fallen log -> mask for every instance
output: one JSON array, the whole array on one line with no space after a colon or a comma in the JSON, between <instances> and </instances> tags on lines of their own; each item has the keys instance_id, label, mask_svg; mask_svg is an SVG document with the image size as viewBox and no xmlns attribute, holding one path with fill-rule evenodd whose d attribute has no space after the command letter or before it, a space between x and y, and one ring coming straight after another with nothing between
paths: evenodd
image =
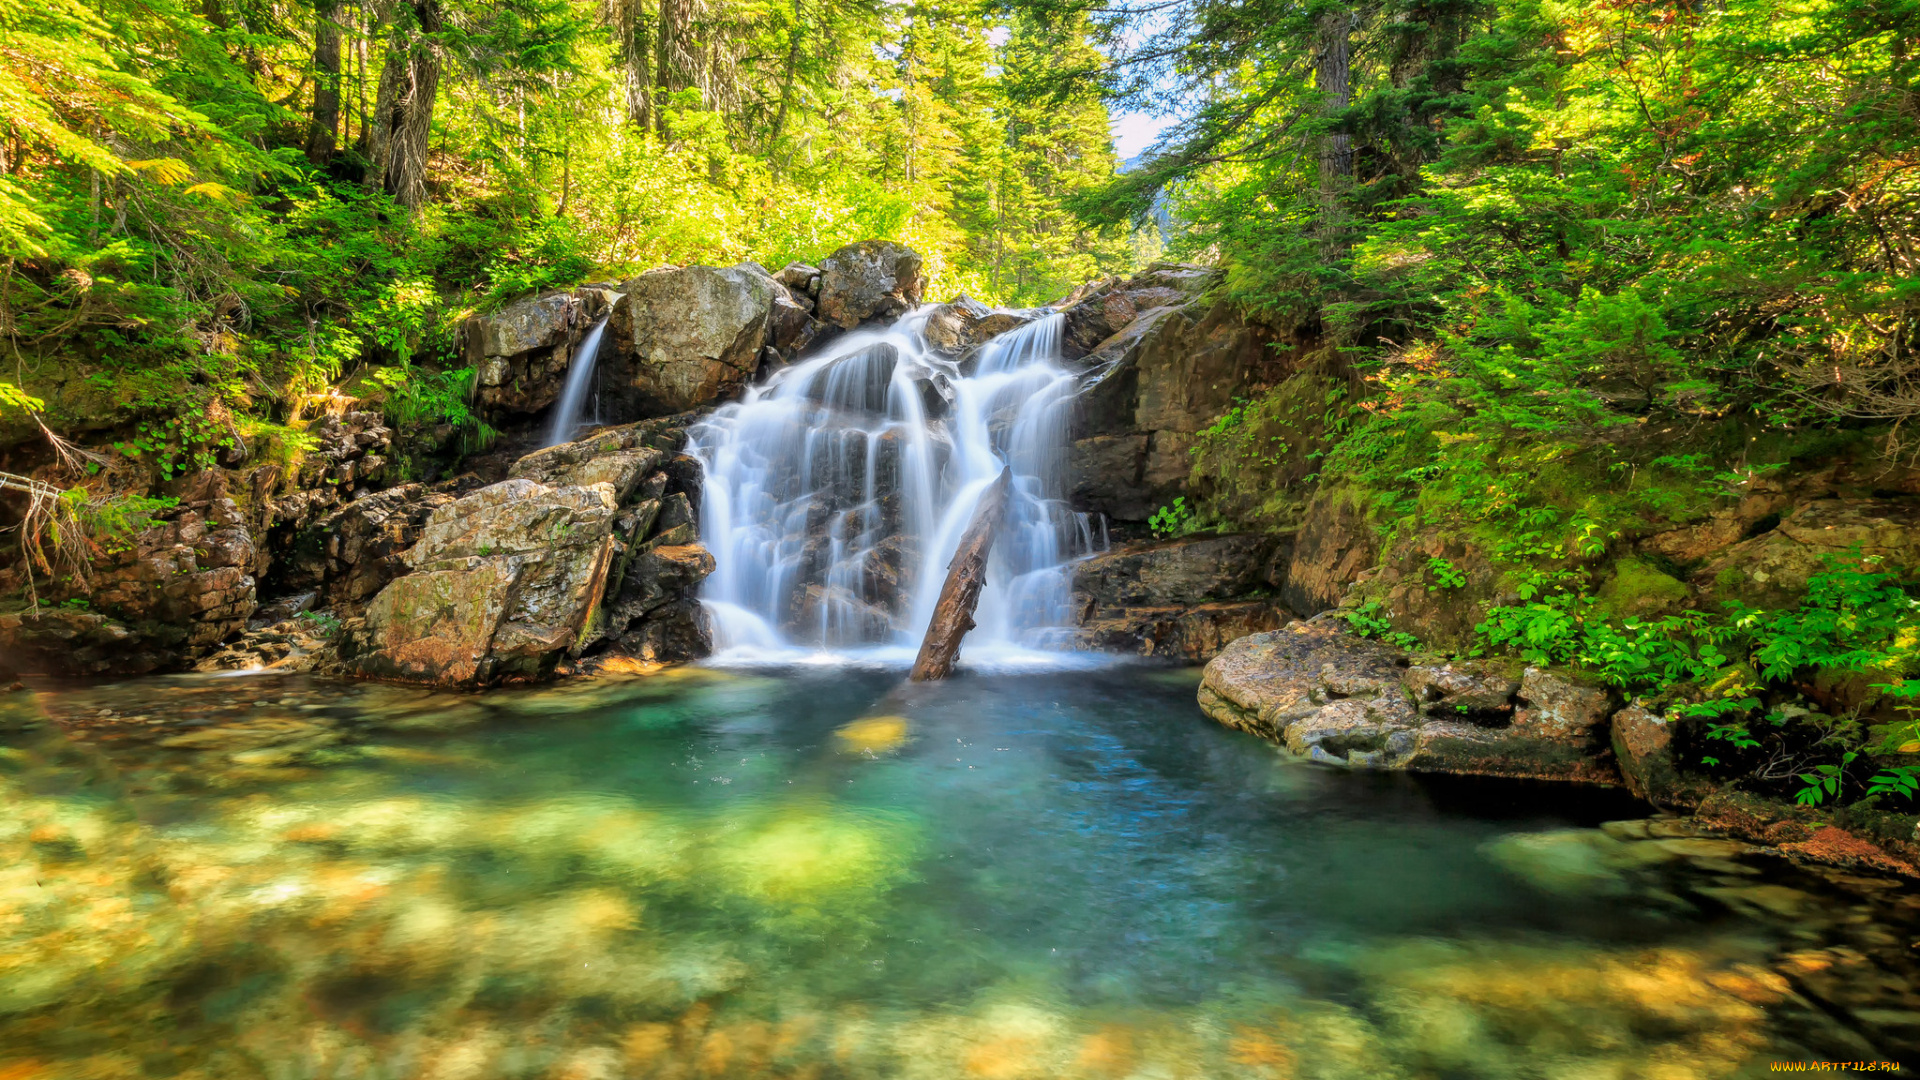
<instances>
[{"instance_id":1,"label":"fallen log","mask_svg":"<svg viewBox=\"0 0 1920 1080\"><path fill-rule=\"evenodd\" d=\"M913 682L942 679L951 674L965 633L974 627L973 615L986 575L988 558L1008 501L1011 484L1010 467L981 495L971 520L948 567L948 574L909 678Z\"/></svg>"}]
</instances>

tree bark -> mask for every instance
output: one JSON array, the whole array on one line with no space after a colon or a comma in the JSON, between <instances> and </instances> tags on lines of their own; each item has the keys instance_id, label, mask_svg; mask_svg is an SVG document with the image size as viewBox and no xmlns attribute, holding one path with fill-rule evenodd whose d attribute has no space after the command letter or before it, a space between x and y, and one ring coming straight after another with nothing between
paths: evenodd
<instances>
[{"instance_id":1,"label":"tree bark","mask_svg":"<svg viewBox=\"0 0 1920 1080\"><path fill-rule=\"evenodd\" d=\"M667 105L672 95L695 84L697 73L697 61L691 50L690 34L694 13L694 0L660 0L655 44L656 52L655 90L659 96L654 103L654 113L659 135L663 143L672 141Z\"/></svg>"},{"instance_id":2,"label":"tree bark","mask_svg":"<svg viewBox=\"0 0 1920 1080\"><path fill-rule=\"evenodd\" d=\"M1353 154L1351 138L1347 133L1329 131L1323 135L1319 164L1319 200L1320 218L1318 226L1324 257L1333 262L1345 254L1343 200L1353 174ZM1350 37L1352 18L1348 11L1341 9L1328 12L1320 16L1314 64L1316 88L1322 95L1322 116L1333 117L1350 106Z\"/></svg>"},{"instance_id":3,"label":"tree bark","mask_svg":"<svg viewBox=\"0 0 1920 1080\"><path fill-rule=\"evenodd\" d=\"M953 558L932 619L909 677L914 682L942 679L951 674L965 633L974 627L973 615L985 578L993 541L1005 512L1011 485L1010 467L982 494Z\"/></svg>"},{"instance_id":4,"label":"tree bark","mask_svg":"<svg viewBox=\"0 0 1920 1080\"><path fill-rule=\"evenodd\" d=\"M316 0L313 62L316 81L310 125L305 150L307 158L314 166L324 168L331 160L336 150L341 101L341 34L338 19L339 0Z\"/></svg>"},{"instance_id":5,"label":"tree bark","mask_svg":"<svg viewBox=\"0 0 1920 1080\"><path fill-rule=\"evenodd\" d=\"M443 29L444 22L438 0L422 0L413 7L415 26L396 27L382 72L370 132L369 148L372 168L368 172L368 186L382 186L398 203L412 210L426 202L425 172L431 127L441 69L439 46L430 36Z\"/></svg>"}]
</instances>

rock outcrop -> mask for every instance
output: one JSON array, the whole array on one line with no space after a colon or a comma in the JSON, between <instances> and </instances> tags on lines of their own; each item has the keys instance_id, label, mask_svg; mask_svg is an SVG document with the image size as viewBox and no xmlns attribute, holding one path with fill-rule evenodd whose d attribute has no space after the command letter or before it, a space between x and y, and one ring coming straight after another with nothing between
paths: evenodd
<instances>
[{"instance_id":1,"label":"rock outcrop","mask_svg":"<svg viewBox=\"0 0 1920 1080\"><path fill-rule=\"evenodd\" d=\"M1234 398L1276 383L1294 369L1307 346L1247 319L1234 304L1208 298L1221 279L1217 270L1161 263L1130 279L1102 281L1075 294L1064 308L1063 350L1087 370L1073 433L1070 495L1077 508L1104 513L1118 522L1141 522L1181 492L1189 475L1194 438L1231 406Z\"/></svg>"},{"instance_id":2,"label":"rock outcrop","mask_svg":"<svg viewBox=\"0 0 1920 1080\"><path fill-rule=\"evenodd\" d=\"M1617 783L1607 723L1614 706L1609 691L1565 673L1528 668L1518 678L1501 664L1457 664L1419 668L1401 651L1341 632L1326 620L1312 620L1234 641L1207 665L1199 693L1201 708L1219 722L1282 743L1295 755L1340 766Z\"/></svg>"},{"instance_id":3,"label":"rock outcrop","mask_svg":"<svg viewBox=\"0 0 1920 1080\"><path fill-rule=\"evenodd\" d=\"M141 531L97 560L81 607L59 603L0 617L0 652L11 665L56 674L123 676L173 669L243 630L256 605L255 542L242 509L227 492L227 473L209 469L186 479L178 503Z\"/></svg>"},{"instance_id":4,"label":"rock outcrop","mask_svg":"<svg viewBox=\"0 0 1920 1080\"><path fill-rule=\"evenodd\" d=\"M1074 647L1098 651L1121 652L1192 662L1208 661L1231 641L1250 634L1276 629L1289 619L1273 596L1274 572L1284 569L1285 544L1275 536L1232 535L1196 537L1124 546L1083 561L1075 567L1073 582L1079 627L1073 638Z\"/></svg>"},{"instance_id":5,"label":"rock outcrop","mask_svg":"<svg viewBox=\"0 0 1920 1080\"><path fill-rule=\"evenodd\" d=\"M693 592L714 567L713 558L697 542L688 482L698 474L677 451L686 437L677 417L603 430L581 441L543 449L518 460L509 478L452 501L443 496L418 529L418 540L398 558L405 571L385 585L347 629L340 650L344 669L362 676L446 686L478 686L545 677L589 649L609 647L648 662L678 661L705 654L711 638Z\"/></svg>"},{"instance_id":6,"label":"rock outcrop","mask_svg":"<svg viewBox=\"0 0 1920 1080\"><path fill-rule=\"evenodd\" d=\"M574 290L543 293L514 302L494 314L470 318L462 328L466 362L476 370L475 405L482 414L494 418L528 415L550 407L559 396L578 347L591 325L606 313L618 294L604 287L590 285Z\"/></svg>"},{"instance_id":7,"label":"rock outcrop","mask_svg":"<svg viewBox=\"0 0 1920 1080\"><path fill-rule=\"evenodd\" d=\"M920 303L922 289L921 256L902 245L887 241L871 240L844 246L821 263L818 290L819 318L848 331L870 320L895 318Z\"/></svg>"}]
</instances>

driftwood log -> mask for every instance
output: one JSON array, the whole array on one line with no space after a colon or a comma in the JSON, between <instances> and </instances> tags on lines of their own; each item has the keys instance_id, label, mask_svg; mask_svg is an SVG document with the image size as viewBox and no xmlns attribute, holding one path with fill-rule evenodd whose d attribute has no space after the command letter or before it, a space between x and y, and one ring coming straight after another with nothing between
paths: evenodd
<instances>
[{"instance_id":1,"label":"driftwood log","mask_svg":"<svg viewBox=\"0 0 1920 1080\"><path fill-rule=\"evenodd\" d=\"M909 678L915 682L943 679L952 673L964 635L975 626L973 614L986 577L988 558L1007 505L1011 484L1010 467L983 493L948 568L948 574Z\"/></svg>"}]
</instances>

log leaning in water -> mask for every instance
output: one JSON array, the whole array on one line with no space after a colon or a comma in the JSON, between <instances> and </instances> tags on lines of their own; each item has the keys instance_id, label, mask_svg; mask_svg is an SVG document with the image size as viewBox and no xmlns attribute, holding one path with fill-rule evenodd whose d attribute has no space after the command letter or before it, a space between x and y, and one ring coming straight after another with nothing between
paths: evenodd
<instances>
[{"instance_id":1,"label":"log leaning in water","mask_svg":"<svg viewBox=\"0 0 1920 1080\"><path fill-rule=\"evenodd\" d=\"M909 679L914 682L941 679L951 674L964 634L975 626L972 616L985 580L988 557L1007 504L1011 483L1010 467L981 496L970 523L948 567L948 574Z\"/></svg>"}]
</instances>

